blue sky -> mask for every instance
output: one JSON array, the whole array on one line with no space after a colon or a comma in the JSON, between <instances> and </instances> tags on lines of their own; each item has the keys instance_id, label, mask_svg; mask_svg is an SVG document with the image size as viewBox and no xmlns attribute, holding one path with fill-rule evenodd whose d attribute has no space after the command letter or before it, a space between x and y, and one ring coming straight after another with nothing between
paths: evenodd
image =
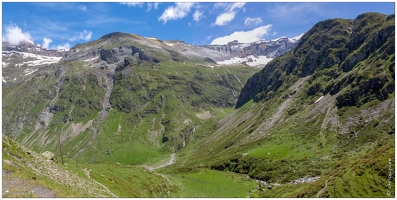
<instances>
[{"instance_id":1,"label":"blue sky","mask_svg":"<svg viewBox=\"0 0 397 200\"><path fill-rule=\"evenodd\" d=\"M76 43L83 43L97 39L106 34L117 31L136 34L148 37L155 37L165 40L178 39L194 45L199 45L215 43L221 44L233 39L237 39L242 42L251 42L255 40L277 38L283 36L294 37L306 32L319 21L332 18L344 18L353 19L358 15L365 12L379 12L385 14L393 14L395 10L395 2L373 3L367 2L363 3L357 2L348 3L342 2L322 2L318 3L310 2L292 2L288 3L284 2L218 3L207 2L195 3L191 2L185 3L178 2L174 3L165 2L159 3L143 3L131 2L127 3L85 2L55 3L47 2L38 3L30 2L2 2L2 35L3 41L16 42L23 40L29 40L52 49L73 47Z\"/></svg>"}]
</instances>

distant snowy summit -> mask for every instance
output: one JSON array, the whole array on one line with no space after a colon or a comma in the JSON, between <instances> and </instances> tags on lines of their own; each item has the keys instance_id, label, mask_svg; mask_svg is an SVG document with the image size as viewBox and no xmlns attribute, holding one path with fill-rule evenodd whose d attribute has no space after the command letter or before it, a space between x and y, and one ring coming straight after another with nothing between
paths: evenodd
<instances>
[{"instance_id":1,"label":"distant snowy summit","mask_svg":"<svg viewBox=\"0 0 397 200\"><path fill-rule=\"evenodd\" d=\"M225 45L206 45L200 46L224 53L230 55L230 57L225 57L225 59L217 62L217 64L222 65L240 64L244 63L250 66L257 67L263 67L274 58L279 56L290 50L297 45L304 33L292 38L282 37L270 40L262 40L250 43L240 43L236 40L232 41Z\"/></svg>"},{"instance_id":2,"label":"distant snowy summit","mask_svg":"<svg viewBox=\"0 0 397 200\"><path fill-rule=\"evenodd\" d=\"M118 33L111 33L97 40L105 44L112 43L117 44L120 39L130 41L130 44L140 44L140 51L147 52L151 51L147 49L156 49L156 53L172 56L169 52L174 52L188 59L195 60L202 60L218 66L229 65L245 65L253 67L263 67L274 58L279 56L289 51L297 45L303 34L292 38L282 37L270 40L262 40L250 43L241 43L237 40L231 41L224 45L209 45L197 46L188 44L180 40L162 40L156 37L144 37L132 34ZM103 52L100 46L93 46L89 43L77 45L69 50L61 50L48 49L41 46L30 41L25 41L15 45L5 42L2 43L2 70L3 68L2 78L3 86L14 83L21 80L40 69L41 67L56 63L62 60L67 61L82 61L90 65L101 61L105 56L101 56ZM120 53L120 55L113 55L118 59L122 60L125 53L132 53L131 46L126 47L116 46L110 52ZM129 52L120 52L127 49Z\"/></svg>"},{"instance_id":3,"label":"distant snowy summit","mask_svg":"<svg viewBox=\"0 0 397 200\"><path fill-rule=\"evenodd\" d=\"M18 42L18 45L13 45L7 42L2 42L2 79L3 87L16 82L22 80L27 76L39 70L40 67L55 63L56 63L60 60L66 55L67 51L53 50L44 48L40 45L29 41Z\"/></svg>"},{"instance_id":4,"label":"distant snowy summit","mask_svg":"<svg viewBox=\"0 0 397 200\"><path fill-rule=\"evenodd\" d=\"M38 44L36 44L31 41L24 41L22 42L21 42L17 45L11 45L11 44L7 42L3 42L2 45L2 52L19 52L30 53L38 55L56 57L63 57L67 52L67 50L62 49L58 50L50 49L45 48Z\"/></svg>"}]
</instances>

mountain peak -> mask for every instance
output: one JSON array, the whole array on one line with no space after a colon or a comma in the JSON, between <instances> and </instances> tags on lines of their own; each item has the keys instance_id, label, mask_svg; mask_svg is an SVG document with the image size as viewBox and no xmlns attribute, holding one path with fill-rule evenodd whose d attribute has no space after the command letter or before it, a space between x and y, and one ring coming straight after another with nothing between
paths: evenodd
<instances>
[{"instance_id":1,"label":"mountain peak","mask_svg":"<svg viewBox=\"0 0 397 200\"><path fill-rule=\"evenodd\" d=\"M113 32L108 34L107 34L101 37L100 39L109 39L113 37L118 37L116 36L120 37L124 37L122 36L126 37L132 35L130 34L119 32Z\"/></svg>"}]
</instances>

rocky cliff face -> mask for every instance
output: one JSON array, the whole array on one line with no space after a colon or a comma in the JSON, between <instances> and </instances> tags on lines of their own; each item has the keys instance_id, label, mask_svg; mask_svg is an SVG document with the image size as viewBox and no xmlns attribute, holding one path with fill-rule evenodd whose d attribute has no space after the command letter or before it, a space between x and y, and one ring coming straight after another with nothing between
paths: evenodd
<instances>
[{"instance_id":1,"label":"rocky cliff face","mask_svg":"<svg viewBox=\"0 0 397 200\"><path fill-rule=\"evenodd\" d=\"M337 19L326 20L318 23L302 37L298 45L290 51L268 63L266 67L251 77L244 86L239 96L235 111L220 121L221 126L194 150L185 166L199 165L206 162L213 170L230 171L247 175L263 182L269 188L260 192L259 197L281 197L299 177L311 177L322 176L319 180L303 189L292 190L291 197L348 196L383 196L387 193L358 194L359 191L368 191L381 184L362 185L369 182L375 183L379 180L387 180L387 169L364 163L381 163L386 166L395 153L395 87L395 22L394 15L389 16L376 13L364 13L353 20ZM334 190L325 195L323 187L327 184L336 186ZM357 180L356 185L349 185L349 189L343 189L342 182L348 183L352 179ZM279 187L279 183L285 183L285 188ZM382 160L380 155L390 156ZM389 181L390 185L394 185L394 181ZM382 190L382 185L376 190ZM395 177L392 171L390 176Z\"/></svg>"},{"instance_id":2,"label":"rocky cliff face","mask_svg":"<svg viewBox=\"0 0 397 200\"><path fill-rule=\"evenodd\" d=\"M10 51L21 52L30 53L38 55L54 57L62 57L66 55L67 51L65 50L58 50L48 49L44 48L39 45L31 43L25 42L23 42L18 45L10 45L9 43L5 42L3 42L2 45L2 52L7 51L12 52Z\"/></svg>"},{"instance_id":3,"label":"rocky cliff face","mask_svg":"<svg viewBox=\"0 0 397 200\"><path fill-rule=\"evenodd\" d=\"M110 64L116 63L117 62L121 60L119 59L129 56L133 56L141 60L144 60L157 63L160 61L155 58L151 57L147 55L140 49L133 46L125 47L127 46L120 46L119 48L109 49L102 49L100 52L100 58Z\"/></svg>"},{"instance_id":4,"label":"rocky cliff face","mask_svg":"<svg viewBox=\"0 0 397 200\"><path fill-rule=\"evenodd\" d=\"M19 82L25 79L30 75L37 71L42 67L50 64L57 63L63 56L67 55L67 51L50 50L43 48L39 45L27 42L23 42L18 45L10 45L3 41L2 52L2 83L3 87L7 87L17 82Z\"/></svg>"},{"instance_id":5,"label":"rocky cliff face","mask_svg":"<svg viewBox=\"0 0 397 200\"><path fill-rule=\"evenodd\" d=\"M201 63L204 62L211 65L218 64L222 65L235 64L240 64L244 62L248 62L250 66L263 66L271 59L281 55L296 46L298 39L281 38L269 41L261 41L249 44L242 44L235 41L225 45L194 46L178 40L163 41L156 38L147 38L136 35L116 32L105 35L98 40L83 44L78 44L68 51L64 50L56 50L46 49L36 44L26 42L19 45L10 45L5 42L3 43L2 54L3 60L2 64L3 70L3 86L7 87L26 78L31 74L36 72L43 66L50 64L54 64L60 62L86 62L88 66L101 68L106 65L109 69L114 70L132 62L145 61L157 63L161 61L171 60L179 62L190 60L194 60ZM228 60L235 58L243 58L243 60L233 61ZM265 58L257 58L261 56Z\"/></svg>"},{"instance_id":6,"label":"rocky cliff face","mask_svg":"<svg viewBox=\"0 0 397 200\"><path fill-rule=\"evenodd\" d=\"M109 155L110 149L116 156L129 156L129 163L141 163L146 161L133 156L145 149L156 154L161 151L173 151L183 149L199 132L189 136L202 122L195 114L199 112L233 107L242 85L258 69L247 67L214 67L214 61L209 56L222 54L209 49L192 46L180 41L163 41L153 38L146 38L131 34L113 33L104 36L100 39L73 47L54 63L39 65L34 72L25 76L17 83L3 89L3 117L3 133L13 137L30 147L51 149L57 140L55 140L58 132L68 157L86 160L107 159L105 155ZM111 125L115 115L126 117L126 119L116 123L117 129L120 133L129 135L130 139L117 142L118 150L114 149L113 139L101 140L114 132L107 131ZM4 69L15 69L16 72L24 67L31 69L32 65L22 60L25 64L20 68L7 65ZM133 147L141 144L139 152L134 150L125 154L123 145ZM13 55L30 56L36 54L23 52L13 52ZM145 141L154 145L141 146ZM140 132L131 131L133 126ZM96 158L90 156L95 151ZM4 51L2 57L8 57Z\"/></svg>"},{"instance_id":7,"label":"rocky cliff face","mask_svg":"<svg viewBox=\"0 0 397 200\"><path fill-rule=\"evenodd\" d=\"M238 57L243 58L251 55L256 56L266 56L269 58L274 58L281 55L290 50L297 45L299 40L292 40L286 37L283 37L278 39L267 41L260 41L252 43L238 43L238 41L229 42L227 45L204 45L200 47L202 47L210 49L227 54L228 54L232 57Z\"/></svg>"},{"instance_id":8,"label":"rocky cliff face","mask_svg":"<svg viewBox=\"0 0 397 200\"><path fill-rule=\"evenodd\" d=\"M302 37L298 45L291 51L267 64L267 67L250 78L242 90L235 108L238 108L248 101L252 99L257 102L263 99L271 98L274 93L287 87L293 83L293 77L304 77L312 75L313 82L318 82L310 85L308 94L314 94L318 92L325 94L329 93L333 95L338 94L337 103L339 107L350 105L360 105L374 99L385 100L390 92L394 92L394 69L394 36L395 32L394 19L394 15L387 16L376 13L367 13L358 16L355 20L334 19L322 21L318 23ZM341 90L349 86L351 88L339 93ZM315 81L323 76L324 81L317 81ZM392 64L387 64L386 60L391 60Z\"/></svg>"}]
</instances>

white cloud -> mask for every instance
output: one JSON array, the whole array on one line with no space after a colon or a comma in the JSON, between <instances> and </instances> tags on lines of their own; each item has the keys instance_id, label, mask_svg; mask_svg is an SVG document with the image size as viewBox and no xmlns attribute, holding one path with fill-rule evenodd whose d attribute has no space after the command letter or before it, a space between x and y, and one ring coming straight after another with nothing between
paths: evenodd
<instances>
[{"instance_id":1,"label":"white cloud","mask_svg":"<svg viewBox=\"0 0 397 200\"><path fill-rule=\"evenodd\" d=\"M246 18L245 19L244 24L247 26L251 26L251 25L255 26L261 23L262 23L262 19L260 17L256 18L252 18L248 17Z\"/></svg>"},{"instance_id":2,"label":"white cloud","mask_svg":"<svg viewBox=\"0 0 397 200\"><path fill-rule=\"evenodd\" d=\"M250 43L264 39L263 36L267 35L271 29L272 25L268 24L268 25L259 27L249 31L237 31L227 36L221 37L214 39L211 43L211 45L223 45L235 40L237 40L241 43Z\"/></svg>"},{"instance_id":3,"label":"white cloud","mask_svg":"<svg viewBox=\"0 0 397 200\"><path fill-rule=\"evenodd\" d=\"M228 5L228 3L215 3L214 6L215 9L220 8L226 8Z\"/></svg>"},{"instance_id":4,"label":"white cloud","mask_svg":"<svg viewBox=\"0 0 397 200\"><path fill-rule=\"evenodd\" d=\"M175 20L183 18L187 16L190 11L191 7L196 3L183 3L177 2L179 3L175 3L175 6L170 6L165 9L163 13L159 18L158 20L164 22L164 24L168 22L167 21L171 20Z\"/></svg>"},{"instance_id":5,"label":"white cloud","mask_svg":"<svg viewBox=\"0 0 397 200\"><path fill-rule=\"evenodd\" d=\"M244 7L245 3L228 3L230 4L224 3L218 3L214 5L214 8L224 8L224 12L218 15L214 24L220 26L224 26L228 24L234 19L237 12L238 12Z\"/></svg>"},{"instance_id":6,"label":"white cloud","mask_svg":"<svg viewBox=\"0 0 397 200\"><path fill-rule=\"evenodd\" d=\"M203 18L204 18L203 12L196 10L194 14L193 15L193 20L197 22L201 20Z\"/></svg>"},{"instance_id":7,"label":"white cloud","mask_svg":"<svg viewBox=\"0 0 397 200\"><path fill-rule=\"evenodd\" d=\"M232 11L236 9L241 9L246 4L244 3L225 3L221 2L223 3L215 3L214 6L215 9L222 8L226 10L224 11Z\"/></svg>"},{"instance_id":8,"label":"white cloud","mask_svg":"<svg viewBox=\"0 0 397 200\"><path fill-rule=\"evenodd\" d=\"M69 50L70 48L70 44L68 43L66 43L62 45L58 45L57 48L59 50Z\"/></svg>"},{"instance_id":9,"label":"white cloud","mask_svg":"<svg viewBox=\"0 0 397 200\"><path fill-rule=\"evenodd\" d=\"M82 11L86 11L87 9L87 7L83 5L79 5L78 8L78 9Z\"/></svg>"},{"instance_id":10,"label":"white cloud","mask_svg":"<svg viewBox=\"0 0 397 200\"><path fill-rule=\"evenodd\" d=\"M50 38L43 38L43 41L42 46L47 49L48 49L49 46L52 41Z\"/></svg>"},{"instance_id":11,"label":"white cloud","mask_svg":"<svg viewBox=\"0 0 397 200\"><path fill-rule=\"evenodd\" d=\"M128 7L133 7L137 6L142 8L142 7L144 3L140 2L122 2L119 4L130 6Z\"/></svg>"},{"instance_id":12,"label":"white cloud","mask_svg":"<svg viewBox=\"0 0 397 200\"><path fill-rule=\"evenodd\" d=\"M68 39L72 42L79 40L82 40L87 41L91 39L92 33L91 31L82 30L84 31L79 33L78 32L77 36L75 36L71 38Z\"/></svg>"},{"instance_id":13,"label":"white cloud","mask_svg":"<svg viewBox=\"0 0 397 200\"><path fill-rule=\"evenodd\" d=\"M152 3L147 3L148 8L147 9L146 11L150 11L152 9L153 5Z\"/></svg>"},{"instance_id":14,"label":"white cloud","mask_svg":"<svg viewBox=\"0 0 397 200\"><path fill-rule=\"evenodd\" d=\"M161 3L157 2L155 3L153 3L154 10L155 8L157 10L158 9L158 5Z\"/></svg>"},{"instance_id":15,"label":"white cloud","mask_svg":"<svg viewBox=\"0 0 397 200\"><path fill-rule=\"evenodd\" d=\"M206 40L207 40L211 39L212 35L208 36L207 35Z\"/></svg>"},{"instance_id":16,"label":"white cloud","mask_svg":"<svg viewBox=\"0 0 397 200\"><path fill-rule=\"evenodd\" d=\"M147 9L146 11L150 11L153 7L156 11L158 8L159 2L154 2L156 3L147 3L148 8Z\"/></svg>"},{"instance_id":17,"label":"white cloud","mask_svg":"<svg viewBox=\"0 0 397 200\"><path fill-rule=\"evenodd\" d=\"M237 10L243 8L245 4L246 3L235 3L231 5L229 9L231 11Z\"/></svg>"},{"instance_id":18,"label":"white cloud","mask_svg":"<svg viewBox=\"0 0 397 200\"><path fill-rule=\"evenodd\" d=\"M221 26L225 26L226 25L234 19L236 13L234 12L226 12L228 13L223 13L217 16L215 23L215 25Z\"/></svg>"},{"instance_id":19,"label":"white cloud","mask_svg":"<svg viewBox=\"0 0 397 200\"><path fill-rule=\"evenodd\" d=\"M5 35L3 35L3 39L1 40L8 42L12 45L17 45L22 41L34 43L32 42L32 38L29 33L30 32L23 32L18 26L14 24L9 24L11 25L5 26Z\"/></svg>"}]
</instances>

